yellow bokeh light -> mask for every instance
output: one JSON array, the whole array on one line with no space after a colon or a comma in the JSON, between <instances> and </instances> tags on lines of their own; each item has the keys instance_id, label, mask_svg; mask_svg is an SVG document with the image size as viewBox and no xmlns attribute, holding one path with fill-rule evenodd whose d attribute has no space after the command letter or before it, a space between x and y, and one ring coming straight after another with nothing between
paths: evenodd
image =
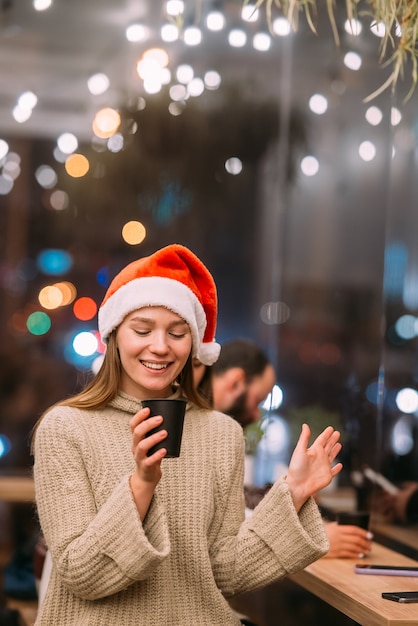
<instances>
[{"instance_id":1,"label":"yellow bokeh light","mask_svg":"<svg viewBox=\"0 0 418 626\"><path fill-rule=\"evenodd\" d=\"M54 285L50 285L41 289L38 296L38 300L42 307L49 310L59 308L62 304L62 300L63 300L61 291Z\"/></svg>"},{"instance_id":2,"label":"yellow bokeh light","mask_svg":"<svg viewBox=\"0 0 418 626\"><path fill-rule=\"evenodd\" d=\"M114 108L106 107L97 112L92 125L93 131L97 137L105 139L110 137L116 133L121 123L121 118L119 113Z\"/></svg>"},{"instance_id":3,"label":"yellow bokeh light","mask_svg":"<svg viewBox=\"0 0 418 626\"><path fill-rule=\"evenodd\" d=\"M65 169L69 175L75 178L81 177L86 175L89 170L90 165L88 159L83 155L75 153L68 157L65 163Z\"/></svg>"},{"instance_id":4,"label":"yellow bokeh light","mask_svg":"<svg viewBox=\"0 0 418 626\"><path fill-rule=\"evenodd\" d=\"M145 238L146 234L146 230L144 226L141 222L135 221L131 221L126 223L123 227L122 232L122 236L125 242L131 245L137 245L141 243Z\"/></svg>"},{"instance_id":5,"label":"yellow bokeh light","mask_svg":"<svg viewBox=\"0 0 418 626\"><path fill-rule=\"evenodd\" d=\"M65 306L71 303L75 300L77 293L76 287L70 282L66 281L64 282L59 282L54 285L61 293L62 297L62 301L61 306Z\"/></svg>"}]
</instances>

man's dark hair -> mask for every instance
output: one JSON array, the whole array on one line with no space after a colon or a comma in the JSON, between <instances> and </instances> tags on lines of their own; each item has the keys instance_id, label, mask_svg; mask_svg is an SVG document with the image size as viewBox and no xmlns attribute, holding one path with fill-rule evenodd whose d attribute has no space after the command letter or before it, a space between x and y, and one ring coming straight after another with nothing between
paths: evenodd
<instances>
[{"instance_id":1,"label":"man's dark hair","mask_svg":"<svg viewBox=\"0 0 418 626\"><path fill-rule=\"evenodd\" d=\"M212 366L212 371L214 375L219 375L232 368L237 367L244 369L244 371L247 384L252 381L254 377L262 375L265 369L270 363L269 359L262 349L254 342L248 339L236 339L222 344L219 358Z\"/></svg>"}]
</instances>

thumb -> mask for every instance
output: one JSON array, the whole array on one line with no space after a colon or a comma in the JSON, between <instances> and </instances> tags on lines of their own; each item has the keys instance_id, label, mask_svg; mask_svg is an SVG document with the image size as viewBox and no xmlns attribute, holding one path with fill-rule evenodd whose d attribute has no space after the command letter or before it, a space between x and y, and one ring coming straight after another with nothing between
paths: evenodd
<instances>
[{"instance_id":1,"label":"thumb","mask_svg":"<svg viewBox=\"0 0 418 626\"><path fill-rule=\"evenodd\" d=\"M301 434L300 435L297 443L296 448L302 448L306 450L308 448L310 436L311 436L311 431L309 426L305 423L302 426Z\"/></svg>"}]
</instances>

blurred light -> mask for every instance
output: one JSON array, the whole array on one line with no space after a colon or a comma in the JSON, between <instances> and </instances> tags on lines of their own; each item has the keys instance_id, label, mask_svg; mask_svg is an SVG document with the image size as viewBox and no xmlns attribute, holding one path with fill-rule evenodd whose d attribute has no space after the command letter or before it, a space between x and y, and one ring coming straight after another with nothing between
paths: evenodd
<instances>
[{"instance_id":1,"label":"blurred light","mask_svg":"<svg viewBox=\"0 0 418 626\"><path fill-rule=\"evenodd\" d=\"M396 126L400 123L402 119L402 115L398 108L392 107L391 110L391 124L392 126Z\"/></svg>"},{"instance_id":2,"label":"blurred light","mask_svg":"<svg viewBox=\"0 0 418 626\"><path fill-rule=\"evenodd\" d=\"M375 158L376 154L376 150L375 146L372 142L368 141L365 141L360 144L359 149L359 154L362 160L366 161L367 162L371 161Z\"/></svg>"},{"instance_id":3,"label":"blurred light","mask_svg":"<svg viewBox=\"0 0 418 626\"><path fill-rule=\"evenodd\" d=\"M395 454L402 456L409 454L413 450L414 446L414 441L412 429L409 420L404 418L400 418L393 428L392 437L392 447Z\"/></svg>"},{"instance_id":4,"label":"blurred light","mask_svg":"<svg viewBox=\"0 0 418 626\"><path fill-rule=\"evenodd\" d=\"M20 109L26 109L31 110L36 106L38 99L36 95L31 91L26 91L20 95L17 101L17 104Z\"/></svg>"},{"instance_id":5,"label":"blurred light","mask_svg":"<svg viewBox=\"0 0 418 626\"><path fill-rule=\"evenodd\" d=\"M4 434L0 434L0 458L4 457L11 450L12 446L9 438Z\"/></svg>"},{"instance_id":6,"label":"blurred light","mask_svg":"<svg viewBox=\"0 0 418 626\"><path fill-rule=\"evenodd\" d=\"M276 35L281 36L286 36L290 34L291 30L291 25L288 19L284 17L279 17L274 20L272 25L273 31Z\"/></svg>"},{"instance_id":7,"label":"blurred light","mask_svg":"<svg viewBox=\"0 0 418 626\"><path fill-rule=\"evenodd\" d=\"M208 29L212 31L219 31L223 29L225 25L225 18L222 12L215 10L210 12L209 12L206 18L206 24Z\"/></svg>"},{"instance_id":8,"label":"blurred light","mask_svg":"<svg viewBox=\"0 0 418 626\"><path fill-rule=\"evenodd\" d=\"M146 39L146 30L143 25L138 23L130 24L126 29L125 33L126 39L130 42L138 42L142 41Z\"/></svg>"},{"instance_id":9,"label":"blurred light","mask_svg":"<svg viewBox=\"0 0 418 626\"><path fill-rule=\"evenodd\" d=\"M4 175L0 175L0 195L7 195L13 189L14 183L13 179L10 176L2 174Z\"/></svg>"},{"instance_id":10,"label":"blurred light","mask_svg":"<svg viewBox=\"0 0 418 626\"><path fill-rule=\"evenodd\" d=\"M402 388L396 395L396 404L399 410L407 414L411 413L415 413L418 409L418 393L416 389L410 388Z\"/></svg>"},{"instance_id":11,"label":"blurred light","mask_svg":"<svg viewBox=\"0 0 418 626\"><path fill-rule=\"evenodd\" d=\"M221 77L219 73L216 71L210 70L205 73L204 78L204 82L207 89L212 90L218 89L221 83Z\"/></svg>"},{"instance_id":12,"label":"blurred light","mask_svg":"<svg viewBox=\"0 0 418 626\"><path fill-rule=\"evenodd\" d=\"M191 26L184 29L183 36L184 43L189 46L195 46L200 44L202 40L202 33L200 29L196 26Z\"/></svg>"},{"instance_id":13,"label":"blurred light","mask_svg":"<svg viewBox=\"0 0 418 626\"><path fill-rule=\"evenodd\" d=\"M83 155L75 153L69 156L65 163L65 167L66 171L71 177L76 178L82 177L86 175L89 170L90 165L88 159Z\"/></svg>"},{"instance_id":14,"label":"blurred light","mask_svg":"<svg viewBox=\"0 0 418 626\"><path fill-rule=\"evenodd\" d=\"M169 90L169 94L172 100L177 101L185 99L187 96L187 90L185 86L181 84L176 84L171 86Z\"/></svg>"},{"instance_id":15,"label":"blurred light","mask_svg":"<svg viewBox=\"0 0 418 626\"><path fill-rule=\"evenodd\" d=\"M107 75L103 73L96 73L89 78L87 82L88 89L92 95L98 95L102 94L108 90L110 83L109 79Z\"/></svg>"},{"instance_id":16,"label":"blurred light","mask_svg":"<svg viewBox=\"0 0 418 626\"><path fill-rule=\"evenodd\" d=\"M103 363L104 359L104 355L98 355L93 361L91 367L92 372L95 376L98 373Z\"/></svg>"},{"instance_id":17,"label":"blurred light","mask_svg":"<svg viewBox=\"0 0 418 626\"><path fill-rule=\"evenodd\" d=\"M225 168L228 173L232 175L237 175L241 173L242 169L242 162L239 158L235 157L230 157L225 163Z\"/></svg>"},{"instance_id":18,"label":"blurred light","mask_svg":"<svg viewBox=\"0 0 418 626\"><path fill-rule=\"evenodd\" d=\"M283 399L283 392L279 385L275 384L272 390L268 395L262 404L262 408L268 411L271 410L275 410L281 406Z\"/></svg>"},{"instance_id":19,"label":"blurred light","mask_svg":"<svg viewBox=\"0 0 418 626\"><path fill-rule=\"evenodd\" d=\"M52 0L33 0L33 6L36 11L42 11L46 10L51 7L52 3Z\"/></svg>"},{"instance_id":20,"label":"blurred light","mask_svg":"<svg viewBox=\"0 0 418 626\"><path fill-rule=\"evenodd\" d=\"M141 243L145 239L146 235L146 230L144 226L141 222L135 221L130 221L125 224L122 229L122 237L124 241L130 245L137 245Z\"/></svg>"},{"instance_id":21,"label":"blurred light","mask_svg":"<svg viewBox=\"0 0 418 626\"><path fill-rule=\"evenodd\" d=\"M241 16L244 21L249 22L256 22L258 19L259 15L259 11L255 4L245 4L242 8L241 12Z\"/></svg>"},{"instance_id":22,"label":"blurred light","mask_svg":"<svg viewBox=\"0 0 418 626\"><path fill-rule=\"evenodd\" d=\"M173 24L164 24L161 28L161 37L163 41L168 42L173 42L179 39L179 31L177 26Z\"/></svg>"},{"instance_id":23,"label":"blurred light","mask_svg":"<svg viewBox=\"0 0 418 626\"><path fill-rule=\"evenodd\" d=\"M377 107L376 106L372 106L367 109L365 116L368 123L374 126L376 126L381 123L381 122L383 118L383 114L381 110Z\"/></svg>"},{"instance_id":24,"label":"blurred light","mask_svg":"<svg viewBox=\"0 0 418 626\"><path fill-rule=\"evenodd\" d=\"M326 365L336 365L341 359L341 351L338 345L331 342L327 342L320 346L320 350L319 355L320 361Z\"/></svg>"},{"instance_id":25,"label":"blurred light","mask_svg":"<svg viewBox=\"0 0 418 626\"><path fill-rule=\"evenodd\" d=\"M35 177L40 186L46 189L52 188L56 185L58 178L55 172L50 166L46 165L40 165L35 172Z\"/></svg>"},{"instance_id":26,"label":"blurred light","mask_svg":"<svg viewBox=\"0 0 418 626\"><path fill-rule=\"evenodd\" d=\"M68 155L61 152L57 146L56 145L53 151L53 155L56 161L60 163L65 163L65 162L68 157Z\"/></svg>"},{"instance_id":27,"label":"blurred light","mask_svg":"<svg viewBox=\"0 0 418 626\"><path fill-rule=\"evenodd\" d=\"M21 170L20 165L17 161L7 159L4 164L3 167L3 174L12 179L13 181L17 179L20 174Z\"/></svg>"},{"instance_id":28,"label":"blurred light","mask_svg":"<svg viewBox=\"0 0 418 626\"><path fill-rule=\"evenodd\" d=\"M260 451L267 452L273 454L278 454L285 451L288 445L288 430L287 425L283 419L276 415L270 416L262 422L262 427L264 431L264 435L259 444Z\"/></svg>"},{"instance_id":29,"label":"blurred light","mask_svg":"<svg viewBox=\"0 0 418 626\"><path fill-rule=\"evenodd\" d=\"M301 169L302 173L309 177L317 174L319 170L319 162L315 157L311 156L307 156L302 159L301 164Z\"/></svg>"},{"instance_id":30,"label":"blurred light","mask_svg":"<svg viewBox=\"0 0 418 626\"><path fill-rule=\"evenodd\" d=\"M344 64L350 69L354 71L355 71L359 70L362 64L362 60L360 56L360 55L355 52L347 52L344 57Z\"/></svg>"},{"instance_id":31,"label":"blurred light","mask_svg":"<svg viewBox=\"0 0 418 626\"><path fill-rule=\"evenodd\" d=\"M48 275L54 275L65 274L71 269L73 262L72 256L66 251L58 249L46 249L39 253L37 259L37 265L41 272Z\"/></svg>"},{"instance_id":32,"label":"blurred light","mask_svg":"<svg viewBox=\"0 0 418 626\"><path fill-rule=\"evenodd\" d=\"M205 88L205 87L204 83L202 79L198 77L195 77L188 83L187 88L187 92L190 96L194 97L198 97L199 96L204 92Z\"/></svg>"},{"instance_id":33,"label":"blurred light","mask_svg":"<svg viewBox=\"0 0 418 626\"><path fill-rule=\"evenodd\" d=\"M155 94L160 92L162 87L162 83L158 76L151 76L144 79L143 86L145 91L149 94Z\"/></svg>"},{"instance_id":34,"label":"blurred light","mask_svg":"<svg viewBox=\"0 0 418 626\"><path fill-rule=\"evenodd\" d=\"M273 325L281 324L285 322L289 319L290 315L290 310L287 304L283 302L278 301L276 302L267 302L261 307L260 312L260 317L264 324Z\"/></svg>"},{"instance_id":35,"label":"blurred light","mask_svg":"<svg viewBox=\"0 0 418 626\"><path fill-rule=\"evenodd\" d=\"M17 105L13 108L12 113L14 120L19 123L23 123L26 121L31 117L32 113L32 109L23 109Z\"/></svg>"},{"instance_id":36,"label":"blurred light","mask_svg":"<svg viewBox=\"0 0 418 626\"><path fill-rule=\"evenodd\" d=\"M377 405L377 404L379 400L379 385L377 381L370 383L369 384L366 389L365 394L368 401L373 404Z\"/></svg>"},{"instance_id":37,"label":"blurred light","mask_svg":"<svg viewBox=\"0 0 418 626\"><path fill-rule=\"evenodd\" d=\"M382 39L385 35L386 31L385 23L381 22L378 23L374 21L371 25L370 28L371 32L376 36Z\"/></svg>"},{"instance_id":38,"label":"blurred light","mask_svg":"<svg viewBox=\"0 0 418 626\"><path fill-rule=\"evenodd\" d=\"M176 76L178 81L183 84L188 84L192 79L194 75L194 71L192 67L190 65L182 64L184 65L179 65L176 71Z\"/></svg>"},{"instance_id":39,"label":"blurred light","mask_svg":"<svg viewBox=\"0 0 418 626\"><path fill-rule=\"evenodd\" d=\"M253 45L254 49L255 49L262 52L264 51L268 51L270 49L271 45L271 37L266 33L258 33L254 35L253 40Z\"/></svg>"},{"instance_id":40,"label":"blurred light","mask_svg":"<svg viewBox=\"0 0 418 626\"><path fill-rule=\"evenodd\" d=\"M347 19L344 24L345 31L349 34L354 36L358 36L361 34L362 30L362 26L358 19Z\"/></svg>"},{"instance_id":41,"label":"blurred light","mask_svg":"<svg viewBox=\"0 0 418 626\"><path fill-rule=\"evenodd\" d=\"M75 300L77 293L75 286L72 282L64 281L55 284L54 286L61 292L61 297L62 299L61 306L65 306L69 304Z\"/></svg>"},{"instance_id":42,"label":"blurred light","mask_svg":"<svg viewBox=\"0 0 418 626\"><path fill-rule=\"evenodd\" d=\"M76 353L81 356L90 356L94 354L97 350L98 345L98 341L96 337L92 332L82 331L75 336L73 342L73 348Z\"/></svg>"},{"instance_id":43,"label":"blurred light","mask_svg":"<svg viewBox=\"0 0 418 626\"><path fill-rule=\"evenodd\" d=\"M166 67L169 62L169 57L167 53L164 49L160 48L150 48L144 52L142 58L146 60L152 60L156 62L160 67Z\"/></svg>"},{"instance_id":44,"label":"blurred light","mask_svg":"<svg viewBox=\"0 0 418 626\"><path fill-rule=\"evenodd\" d=\"M121 118L119 112L114 109L109 107L105 107L97 112L94 119L93 124L93 130L95 135L101 138L107 139L112 135L116 133L119 127L121 122Z\"/></svg>"},{"instance_id":45,"label":"blurred light","mask_svg":"<svg viewBox=\"0 0 418 626\"><path fill-rule=\"evenodd\" d=\"M96 279L99 285L105 288L109 286L110 281L109 280L109 268L106 266L99 269L96 275Z\"/></svg>"},{"instance_id":46,"label":"blurred light","mask_svg":"<svg viewBox=\"0 0 418 626\"><path fill-rule=\"evenodd\" d=\"M324 114L328 107L328 101L326 97L321 94L314 94L309 101L309 107L311 111L319 115Z\"/></svg>"},{"instance_id":47,"label":"blurred light","mask_svg":"<svg viewBox=\"0 0 418 626\"><path fill-rule=\"evenodd\" d=\"M167 14L174 17L183 14L184 10L184 2L181 0L167 0L166 6L166 10Z\"/></svg>"},{"instance_id":48,"label":"blurred light","mask_svg":"<svg viewBox=\"0 0 418 626\"><path fill-rule=\"evenodd\" d=\"M44 312L37 311L30 314L27 319L26 324L28 331L32 334L38 336L46 334L50 330L51 326L51 321L49 316Z\"/></svg>"},{"instance_id":49,"label":"blurred light","mask_svg":"<svg viewBox=\"0 0 418 626\"><path fill-rule=\"evenodd\" d=\"M81 297L74 301L73 310L74 316L78 319L82 321L87 321L92 319L96 315L97 311L97 304L92 298L88 297Z\"/></svg>"},{"instance_id":50,"label":"blurred light","mask_svg":"<svg viewBox=\"0 0 418 626\"><path fill-rule=\"evenodd\" d=\"M120 133L116 133L108 139L107 144L109 151L115 153L119 152L123 149L124 145L124 139L122 134Z\"/></svg>"},{"instance_id":51,"label":"blurred light","mask_svg":"<svg viewBox=\"0 0 418 626\"><path fill-rule=\"evenodd\" d=\"M59 211L64 210L68 207L69 203L69 199L68 195L65 191L59 190L54 190L50 196L50 201L51 207L55 210Z\"/></svg>"},{"instance_id":52,"label":"blurred light","mask_svg":"<svg viewBox=\"0 0 418 626\"><path fill-rule=\"evenodd\" d=\"M48 285L41 289L38 296L38 300L42 307L49 310L53 310L59 308L63 302L63 298L62 293L60 289L54 285Z\"/></svg>"},{"instance_id":53,"label":"blurred light","mask_svg":"<svg viewBox=\"0 0 418 626\"><path fill-rule=\"evenodd\" d=\"M245 32L243 30L236 29L232 30L231 30L228 36L228 41L231 47L241 47L245 46L247 40L247 36Z\"/></svg>"},{"instance_id":54,"label":"blurred light","mask_svg":"<svg viewBox=\"0 0 418 626\"><path fill-rule=\"evenodd\" d=\"M5 140L1 139L0 140L0 160L1 160L7 155L9 150L9 146L7 142Z\"/></svg>"},{"instance_id":55,"label":"blurred light","mask_svg":"<svg viewBox=\"0 0 418 626\"><path fill-rule=\"evenodd\" d=\"M416 329L417 317L410 315L403 315L397 320L395 324L395 328L397 333L401 338L406 340L411 339L416 336Z\"/></svg>"},{"instance_id":56,"label":"blurred light","mask_svg":"<svg viewBox=\"0 0 418 626\"><path fill-rule=\"evenodd\" d=\"M169 113L174 116L178 116L182 114L185 108L185 104L184 101L179 101L175 102L171 102L168 107Z\"/></svg>"}]
</instances>

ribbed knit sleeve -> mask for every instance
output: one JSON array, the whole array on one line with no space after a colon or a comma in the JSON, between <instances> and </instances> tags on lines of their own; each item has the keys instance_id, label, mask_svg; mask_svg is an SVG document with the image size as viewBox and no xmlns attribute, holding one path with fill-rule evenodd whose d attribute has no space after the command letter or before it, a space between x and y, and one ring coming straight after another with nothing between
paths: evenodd
<instances>
[{"instance_id":1,"label":"ribbed knit sleeve","mask_svg":"<svg viewBox=\"0 0 418 626\"><path fill-rule=\"evenodd\" d=\"M298 514L294 507L287 483L283 480L277 481L261 502L254 510L253 517L243 521L243 494L242 477L243 457L244 451L238 439L235 443L235 467L229 478L229 488L224 494L224 500L219 495L216 516L220 521L217 537L212 547L212 565L217 584L226 597L263 586L301 569L326 553L329 547L324 525L317 506L313 499L308 500Z\"/></svg>"},{"instance_id":2,"label":"ribbed knit sleeve","mask_svg":"<svg viewBox=\"0 0 418 626\"><path fill-rule=\"evenodd\" d=\"M108 486L108 496L104 502L96 503L88 474L85 443L86 436L71 417L71 410L67 408L55 409L43 419L36 433L34 473L38 513L46 541L54 557L54 564L64 584L77 596L90 600L110 595L149 575L169 553L170 547L167 523L164 511L155 495L143 527L129 487L129 474L124 475L116 484ZM106 430L104 426L102 446L106 450ZM115 456L122 452L115 450Z\"/></svg>"}]
</instances>

